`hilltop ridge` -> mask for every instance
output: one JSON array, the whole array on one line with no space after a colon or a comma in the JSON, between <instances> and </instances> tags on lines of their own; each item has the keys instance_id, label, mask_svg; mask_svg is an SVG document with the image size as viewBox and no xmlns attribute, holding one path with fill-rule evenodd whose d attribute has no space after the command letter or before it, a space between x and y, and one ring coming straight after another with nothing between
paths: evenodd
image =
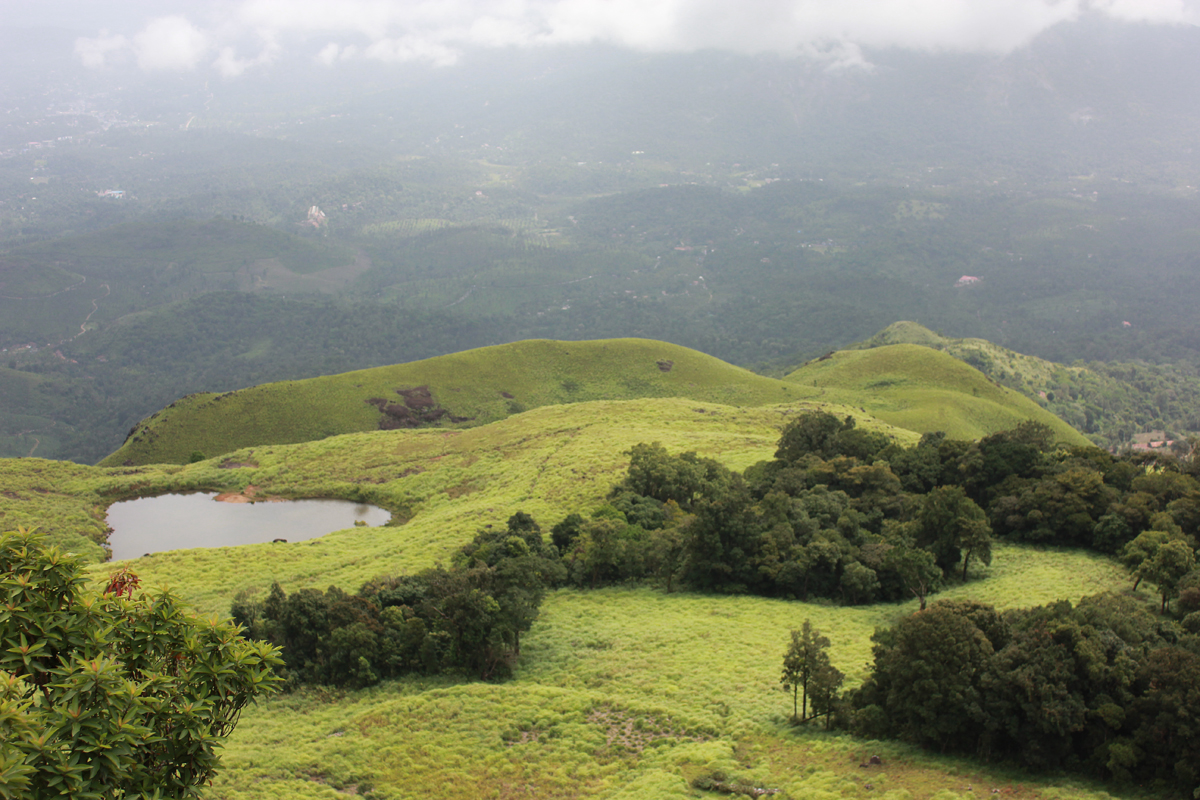
<instances>
[{"instance_id":1,"label":"hilltop ridge","mask_svg":"<svg viewBox=\"0 0 1200 800\"><path fill-rule=\"evenodd\" d=\"M921 432L944 431L952 438L976 439L996 431L1014 427L1026 418L1049 426L1060 441L1083 445L1088 441L1067 423L1019 393L987 378L980 371L948 354L920 344L898 343L862 350L839 351L809 363L784 377L786 381L819 390L819 399L859 405L870 414L895 426Z\"/></svg>"},{"instance_id":2,"label":"hilltop ridge","mask_svg":"<svg viewBox=\"0 0 1200 800\"><path fill-rule=\"evenodd\" d=\"M222 394L192 394L140 422L120 449L100 462L102 466L186 461L196 450L210 457L242 447L308 441L338 434L385 429L437 427L462 428L479 426L539 407L588 401L678 397L749 407L803 400L817 392L759 375L682 346L642 339L619 339L582 342L533 340L476 349L419 361L296 381L270 383Z\"/></svg>"},{"instance_id":3,"label":"hilltop ridge","mask_svg":"<svg viewBox=\"0 0 1200 800\"><path fill-rule=\"evenodd\" d=\"M196 454L209 458L243 447L304 442L347 433L404 428L464 428L482 425L539 407L588 401L675 397L742 407L756 407L807 400L858 407L894 425L920 433L941 430L959 438L976 438L1032 418L1050 426L1060 440L1082 445L1086 440L1066 424L1018 393L999 386L976 370L930 348L906 344L869 352L847 352L809 365L781 380L758 375L689 348L646 339L616 339L579 342L532 340L477 349L419 361L304 380L270 383L222 394L204 393L185 397L137 424L122 447L99 463L104 466L186 462Z\"/></svg>"}]
</instances>

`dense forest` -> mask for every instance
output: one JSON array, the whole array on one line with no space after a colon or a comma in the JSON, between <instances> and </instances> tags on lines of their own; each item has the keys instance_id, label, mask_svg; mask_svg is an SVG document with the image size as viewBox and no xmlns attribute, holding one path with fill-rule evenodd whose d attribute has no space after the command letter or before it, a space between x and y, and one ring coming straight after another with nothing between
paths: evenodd
<instances>
[{"instance_id":1,"label":"dense forest","mask_svg":"<svg viewBox=\"0 0 1200 800\"><path fill-rule=\"evenodd\" d=\"M237 220L143 224L11 249L5 260L8 291L0 337L8 349L0 365L8 452L97 461L142 417L193 391L223 391L278 379L309 377L529 338L573 339L636 336L683 344L732 362L775 371L871 335L898 319L913 319L949 332L978 334L1018 351L1089 366L1045 386L1045 405L1104 445L1123 445L1136 433L1162 429L1182 436L1196 429L1197 351L1190 342L1189 259L1183 203L1118 192L1097 203L1056 199L1058 192L981 201L968 195L834 186L786 179L744 192L705 186L654 189L573 203L529 201L519 210L475 208L464 223L411 208L397 221L386 213L312 239ZM998 381L1024 389L1020 376L1007 375L977 357L973 363ZM1139 265L1150 259L1171 267L1148 279ZM954 287L961 274L984 275L979 286Z\"/></svg>"},{"instance_id":2,"label":"dense forest","mask_svg":"<svg viewBox=\"0 0 1200 800\"><path fill-rule=\"evenodd\" d=\"M1105 778L1151 784L1165 792L1191 797L1200 783L1197 762L1198 733L1192 712L1200 696L1200 590L1194 575L1185 607L1191 610L1181 623L1156 616L1140 603L1114 593L1002 613L985 604L968 601L939 601L874 636L874 671L862 687L849 694L849 724L859 734L872 737L896 736L938 750L961 752L991 759L1011 758L1038 770L1067 769Z\"/></svg>"},{"instance_id":3,"label":"dense forest","mask_svg":"<svg viewBox=\"0 0 1200 800\"><path fill-rule=\"evenodd\" d=\"M745 592L797 598L826 597L853 604L926 597L945 581L967 581L975 565L990 564L993 541L1021 541L1050 546L1081 547L1119 556L1136 576L1158 586L1164 613L1171 599L1192 588L1184 604L1190 611L1200 595L1200 572L1195 572L1195 538L1200 526L1200 487L1190 459L1181 462L1166 454L1117 457L1094 448L1053 448L1048 430L1031 422L971 443L929 434L909 449L822 411L801 415L786 427L775 458L739 474L693 454L673 456L655 444L634 447L628 476L590 521L576 514L553 528L552 537L569 566L570 580L585 586L654 576L670 588L675 581L702 591Z\"/></svg>"}]
</instances>

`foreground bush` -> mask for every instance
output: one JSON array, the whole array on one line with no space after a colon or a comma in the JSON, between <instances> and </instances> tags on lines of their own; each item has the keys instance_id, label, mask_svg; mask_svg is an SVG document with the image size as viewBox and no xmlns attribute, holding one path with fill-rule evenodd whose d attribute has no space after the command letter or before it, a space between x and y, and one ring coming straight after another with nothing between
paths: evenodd
<instances>
[{"instance_id":1,"label":"foreground bush","mask_svg":"<svg viewBox=\"0 0 1200 800\"><path fill-rule=\"evenodd\" d=\"M244 640L232 624L195 619L168 592L139 592L137 576L125 570L116 573L103 593L88 588L77 557L45 546L44 536L23 532L0 534L0 798L113 798L131 796L192 797L219 769L218 746L233 729L243 708L258 696L275 691L278 681L271 669L281 663L276 649L262 642Z\"/></svg>"}]
</instances>

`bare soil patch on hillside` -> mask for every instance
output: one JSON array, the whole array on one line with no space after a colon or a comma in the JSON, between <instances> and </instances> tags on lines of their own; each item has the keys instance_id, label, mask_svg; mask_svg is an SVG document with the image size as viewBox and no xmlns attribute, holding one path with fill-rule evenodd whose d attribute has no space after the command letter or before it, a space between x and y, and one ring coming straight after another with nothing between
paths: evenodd
<instances>
[{"instance_id":1,"label":"bare soil patch on hillside","mask_svg":"<svg viewBox=\"0 0 1200 800\"><path fill-rule=\"evenodd\" d=\"M379 430L409 429L436 425L444 420L454 423L469 421L473 418L455 416L435 401L428 386L420 386L409 389L397 389L396 393L401 398L401 402L395 402L382 398L369 398L365 402L378 408L382 413L379 423Z\"/></svg>"}]
</instances>

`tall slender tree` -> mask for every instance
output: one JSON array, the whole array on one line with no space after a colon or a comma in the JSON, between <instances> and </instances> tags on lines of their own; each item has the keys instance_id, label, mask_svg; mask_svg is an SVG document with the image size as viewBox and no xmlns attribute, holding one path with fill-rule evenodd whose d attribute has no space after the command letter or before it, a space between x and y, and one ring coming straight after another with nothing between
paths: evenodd
<instances>
[{"instance_id":1,"label":"tall slender tree","mask_svg":"<svg viewBox=\"0 0 1200 800\"><path fill-rule=\"evenodd\" d=\"M830 640L813 627L807 618L800 629L791 631L791 643L784 657L781 684L793 692L793 723L809 720L808 709L809 693L822 694L813 691L819 676L832 669L827 651L831 644Z\"/></svg>"}]
</instances>

